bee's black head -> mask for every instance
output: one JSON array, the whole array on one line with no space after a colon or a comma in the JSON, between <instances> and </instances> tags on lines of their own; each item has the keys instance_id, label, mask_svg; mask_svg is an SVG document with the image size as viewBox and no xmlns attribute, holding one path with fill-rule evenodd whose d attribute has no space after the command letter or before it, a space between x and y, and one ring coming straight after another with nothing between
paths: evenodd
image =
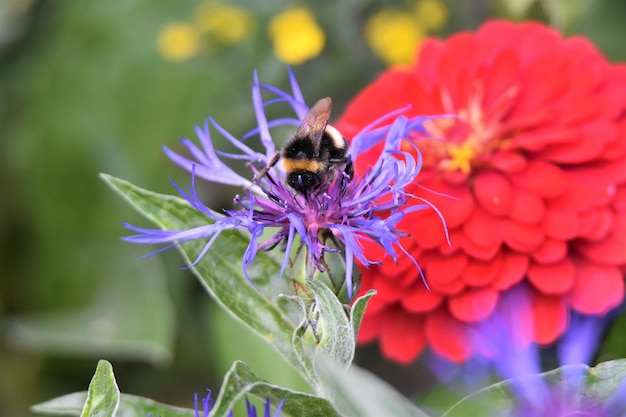
<instances>
[{"instance_id":1,"label":"bee's black head","mask_svg":"<svg viewBox=\"0 0 626 417\"><path fill-rule=\"evenodd\" d=\"M290 187L294 189L297 193L305 194L319 188L323 181L322 175L323 174L309 171L295 171L287 174L287 181Z\"/></svg>"}]
</instances>

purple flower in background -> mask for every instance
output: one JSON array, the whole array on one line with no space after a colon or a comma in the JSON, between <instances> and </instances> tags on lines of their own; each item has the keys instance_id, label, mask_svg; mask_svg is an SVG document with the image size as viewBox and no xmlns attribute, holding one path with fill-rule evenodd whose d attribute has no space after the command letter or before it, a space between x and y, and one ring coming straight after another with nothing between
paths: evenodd
<instances>
[{"instance_id":1,"label":"purple flower in background","mask_svg":"<svg viewBox=\"0 0 626 417\"><path fill-rule=\"evenodd\" d=\"M187 241L198 239L209 239L192 266L202 258L222 231L232 229L247 229L252 237L243 256L243 271L249 281L247 266L253 261L258 250L267 250L282 244L285 253L281 269L281 276L287 266L292 248L298 236L307 251L308 263L312 269L325 270L324 253L341 251L345 262L345 283L350 299L353 295L352 273L354 258L366 266L379 261L366 258L363 249L363 242L377 242L395 261L401 252L411 257L398 240L405 235L396 226L406 213L427 208L437 210L427 202L405 192L405 187L414 182L421 168L421 156L415 148L400 150L404 138L425 134L421 123L433 117L418 117L411 119L397 115L407 109L400 109L384 116L367 126L351 140L348 153L354 161L365 151L382 142L384 146L378 162L363 174L354 177L342 171L329 178L328 185L307 193L298 192L287 185L287 175L280 163L272 165L277 149L270 130L278 126L299 126L309 109L294 77L290 71L291 94L270 86L260 84L255 72L252 96L257 126L240 141L210 118L202 127L196 127L200 147L187 139L181 140L193 159L181 155L165 147L165 152L169 158L192 174L192 187L186 190L174 184L183 198L196 209L207 216L207 224L187 230L156 230L140 228L126 224L127 228L138 234L124 238L131 242L147 244L169 243L168 248ZM202 203L195 189L196 177L215 183L244 187L243 195L235 195L234 202L237 208L217 214ZM268 120L265 113L266 107L280 103L288 103L296 117ZM236 154L220 152L214 148L209 125L240 151ZM246 162L251 171L248 177L238 174L223 161L228 159ZM265 152L254 151L247 143L252 137L258 137ZM272 95L271 99L263 101L262 90ZM264 233L272 229L270 238Z\"/></svg>"},{"instance_id":2,"label":"purple flower in background","mask_svg":"<svg viewBox=\"0 0 626 417\"><path fill-rule=\"evenodd\" d=\"M283 399L276 408L275 413L271 415L271 403L269 398L266 399L264 409L264 413L258 416L256 407L250 403L246 397L246 403L247 417L280 417L280 412L284 403ZM213 408L213 403L211 397L211 391L209 390L206 396L201 399L202 406L201 410L200 407L197 393L194 397L194 403L195 417L208 417ZM228 413L228 417L233 417L232 411Z\"/></svg>"},{"instance_id":3,"label":"purple flower in background","mask_svg":"<svg viewBox=\"0 0 626 417\"><path fill-rule=\"evenodd\" d=\"M583 364L590 364L604 331L616 314L617 309L605 315L583 315L571 312L568 330L551 349L542 349L531 340L535 323L518 313L524 310L523 304L532 302L525 285L518 285L507 292L503 297L504 301L492 316L473 331L472 338L480 353L461 366L440 357L432 357L431 367L441 380L451 386L461 384L473 390L488 383L494 374L504 380L514 396L514 405L494 404L492 412L485 417L574 417L626 417L626 379L617 382L618 387L612 394L608 386L614 385L615 380L599 389L589 389L589 368ZM548 378L541 376L543 363L552 356L555 363L561 366L559 376L554 375ZM603 375L597 377L607 378Z\"/></svg>"}]
</instances>

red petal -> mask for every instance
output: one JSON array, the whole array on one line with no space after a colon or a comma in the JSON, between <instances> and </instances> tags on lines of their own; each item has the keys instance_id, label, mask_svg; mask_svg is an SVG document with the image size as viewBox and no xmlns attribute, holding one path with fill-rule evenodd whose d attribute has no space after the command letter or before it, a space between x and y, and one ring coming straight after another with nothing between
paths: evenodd
<instances>
[{"instance_id":1,"label":"red petal","mask_svg":"<svg viewBox=\"0 0 626 417\"><path fill-rule=\"evenodd\" d=\"M365 344L374 341L379 335L383 326L388 320L389 313L386 309L376 313L370 311L369 304L368 303L367 313L364 317L359 330L357 342L360 344Z\"/></svg>"},{"instance_id":2,"label":"red petal","mask_svg":"<svg viewBox=\"0 0 626 417\"><path fill-rule=\"evenodd\" d=\"M473 34L467 33L458 33L447 40L444 50L439 60L439 80L441 85L445 85L446 91L449 92L453 107L449 111L453 109L460 109L464 108L469 100L473 85L473 80L474 76L472 67L473 61L475 38Z\"/></svg>"},{"instance_id":3,"label":"red petal","mask_svg":"<svg viewBox=\"0 0 626 417\"><path fill-rule=\"evenodd\" d=\"M421 279L419 269L407 256L403 255L398 258L397 263L389 256L384 259L383 263L378 266L379 271L387 278L397 283L401 282L403 285L407 285L418 279ZM414 251L408 251L415 257Z\"/></svg>"},{"instance_id":4,"label":"red petal","mask_svg":"<svg viewBox=\"0 0 626 417\"><path fill-rule=\"evenodd\" d=\"M425 248L434 248L439 246L445 242L445 230L438 215L433 210L424 210L419 212L408 214L398 225L399 229L410 234L420 247Z\"/></svg>"},{"instance_id":5,"label":"red petal","mask_svg":"<svg viewBox=\"0 0 626 417\"><path fill-rule=\"evenodd\" d=\"M528 279L540 292L547 294L562 294L568 291L573 287L576 276L576 272L574 266L570 260L565 259L559 262L551 264L543 265L531 263L528 269Z\"/></svg>"},{"instance_id":6,"label":"red petal","mask_svg":"<svg viewBox=\"0 0 626 417\"><path fill-rule=\"evenodd\" d=\"M564 172L567 182L567 186L564 191L564 193L552 202L550 206L569 211L582 211L610 204L616 193L615 179L616 172L625 172L626 170L617 164L597 164L592 168L571 169Z\"/></svg>"},{"instance_id":7,"label":"red petal","mask_svg":"<svg viewBox=\"0 0 626 417\"><path fill-rule=\"evenodd\" d=\"M387 313L386 320L382 323L380 341L381 351L385 357L402 364L408 364L415 360L425 346L424 323L423 315L418 315L408 314L400 310Z\"/></svg>"},{"instance_id":8,"label":"red petal","mask_svg":"<svg viewBox=\"0 0 626 417\"><path fill-rule=\"evenodd\" d=\"M557 126L550 125L539 128L523 130L511 142L512 149L522 149L543 155L543 149L553 145L566 145L577 142L581 139L581 134L578 128L570 128L563 126Z\"/></svg>"},{"instance_id":9,"label":"red petal","mask_svg":"<svg viewBox=\"0 0 626 417\"><path fill-rule=\"evenodd\" d=\"M568 249L567 245L564 241L560 240L550 239L546 239L531 255L533 259L540 264L553 263L560 261L567 256Z\"/></svg>"},{"instance_id":10,"label":"red petal","mask_svg":"<svg viewBox=\"0 0 626 417\"><path fill-rule=\"evenodd\" d=\"M425 272L427 279L429 285L442 284L446 284L451 282L459 277L461 273L465 268L468 262L467 257L462 254L457 253L447 256L443 256L432 253L424 263Z\"/></svg>"},{"instance_id":11,"label":"red petal","mask_svg":"<svg viewBox=\"0 0 626 417\"><path fill-rule=\"evenodd\" d=\"M567 164L582 163L596 158L604 150L606 143L611 141L613 137L617 135L617 127L603 123L599 124L595 124L600 126L594 126L593 131L582 132L579 138L575 143L557 144L549 146L540 153L541 157L554 162ZM586 102L584 106L597 106L596 102ZM583 127L587 131L590 127ZM570 109L571 105L567 108Z\"/></svg>"},{"instance_id":12,"label":"red petal","mask_svg":"<svg viewBox=\"0 0 626 417\"><path fill-rule=\"evenodd\" d=\"M626 151L626 141L622 140L622 138L626 137L626 126L623 122L619 126L620 131L616 138L612 142L608 143L603 152L603 157L610 160L615 159L622 159Z\"/></svg>"},{"instance_id":13,"label":"red petal","mask_svg":"<svg viewBox=\"0 0 626 417\"><path fill-rule=\"evenodd\" d=\"M532 306L534 314L535 332L535 339L538 344L548 344L554 342L564 331L567 327L568 323L568 317L566 305L562 297L558 296L550 296L535 292L532 297Z\"/></svg>"},{"instance_id":14,"label":"red petal","mask_svg":"<svg viewBox=\"0 0 626 417\"><path fill-rule=\"evenodd\" d=\"M512 219L527 223L536 223L542 220L545 213L545 207L542 199L536 195L523 190L517 190L514 195L513 200L513 208L509 215Z\"/></svg>"},{"instance_id":15,"label":"red petal","mask_svg":"<svg viewBox=\"0 0 626 417\"><path fill-rule=\"evenodd\" d=\"M462 279L458 278L449 282L443 283L435 281L431 283L426 279L430 289L434 292L439 293L445 295L451 295L458 294L464 290L465 290L466 286L465 282Z\"/></svg>"},{"instance_id":16,"label":"red petal","mask_svg":"<svg viewBox=\"0 0 626 417\"><path fill-rule=\"evenodd\" d=\"M367 308L367 314L374 314L387 308L398 300L402 298L403 294L404 293L400 292L401 296L398 296L399 294L398 290L390 283L386 280L377 278L370 270L363 272L362 279L362 288L360 292L362 296L366 290L373 289L377 290L377 294L369 300Z\"/></svg>"},{"instance_id":17,"label":"red petal","mask_svg":"<svg viewBox=\"0 0 626 417\"><path fill-rule=\"evenodd\" d=\"M457 362L464 362L472 353L472 347L467 334L467 326L460 323L452 318L449 313L442 309L426 316L424 328L426 338L434 352L450 360Z\"/></svg>"},{"instance_id":18,"label":"red petal","mask_svg":"<svg viewBox=\"0 0 626 417\"><path fill-rule=\"evenodd\" d=\"M626 219L623 215L615 218L615 224L606 238L599 242L584 242L576 244L576 250L582 253L588 259L600 263L612 265L622 265L626 263Z\"/></svg>"},{"instance_id":19,"label":"red petal","mask_svg":"<svg viewBox=\"0 0 626 417\"><path fill-rule=\"evenodd\" d=\"M599 240L605 238L614 228L614 217L612 211L607 208L602 208L589 211L585 213L581 214L581 221L582 225L579 236L591 240Z\"/></svg>"},{"instance_id":20,"label":"red petal","mask_svg":"<svg viewBox=\"0 0 626 417\"><path fill-rule=\"evenodd\" d=\"M578 276L574 287L570 293L569 302L574 309L584 314L604 314L619 305L624 300L624 279L622 274L617 267L599 265L579 259L575 264Z\"/></svg>"},{"instance_id":21,"label":"red petal","mask_svg":"<svg viewBox=\"0 0 626 417\"><path fill-rule=\"evenodd\" d=\"M346 137L351 138L359 132L364 126L389 112L396 110L403 107L408 103L413 102L412 91L415 87L416 81L412 74L397 70L390 70L383 73L372 83L367 88L363 90L349 103L340 119L333 124ZM380 100L381 97L385 97L385 100Z\"/></svg>"},{"instance_id":22,"label":"red petal","mask_svg":"<svg viewBox=\"0 0 626 417\"><path fill-rule=\"evenodd\" d=\"M514 50L502 50L494 59L491 66L485 66L480 76L481 79L488 80L484 85L485 90L483 103L483 108L488 110L486 117L493 119L502 117L501 104L503 100L516 86L518 82L519 70L519 56ZM505 103L507 110L511 103Z\"/></svg>"},{"instance_id":23,"label":"red petal","mask_svg":"<svg viewBox=\"0 0 626 417\"><path fill-rule=\"evenodd\" d=\"M522 120L531 118L541 120L549 120L549 114L546 110L549 106L550 102L563 93L567 89L566 81L561 74L561 63L552 56L547 56L536 60L521 76L521 84L525 87L520 89L511 117L518 123Z\"/></svg>"},{"instance_id":24,"label":"red petal","mask_svg":"<svg viewBox=\"0 0 626 417\"><path fill-rule=\"evenodd\" d=\"M494 288L502 290L508 289L522 280L527 272L529 263L527 255L514 252L503 251L503 257L502 266L500 272L493 283Z\"/></svg>"},{"instance_id":25,"label":"red petal","mask_svg":"<svg viewBox=\"0 0 626 417\"><path fill-rule=\"evenodd\" d=\"M545 238L543 230L541 226L533 224L525 224L506 219L501 219L498 223L500 227L500 232L504 241L511 249L523 252L528 252L533 250L539 246Z\"/></svg>"},{"instance_id":26,"label":"red petal","mask_svg":"<svg viewBox=\"0 0 626 417\"><path fill-rule=\"evenodd\" d=\"M553 198L558 196L564 191L566 184L566 179L561 169L549 163L540 161L530 161L527 170L524 172L510 177L515 187L519 187L544 198Z\"/></svg>"},{"instance_id":27,"label":"red petal","mask_svg":"<svg viewBox=\"0 0 626 417\"><path fill-rule=\"evenodd\" d=\"M462 280L471 286L483 286L492 282L500 271L502 267L502 256L495 256L492 260L485 262L475 260L471 260L461 275Z\"/></svg>"},{"instance_id":28,"label":"red petal","mask_svg":"<svg viewBox=\"0 0 626 417\"><path fill-rule=\"evenodd\" d=\"M564 211L557 209L553 209L549 208L544 217L543 224L543 228L547 236L561 240L570 240L578 235L580 228L580 223L579 216L575 213L571 211Z\"/></svg>"},{"instance_id":29,"label":"red petal","mask_svg":"<svg viewBox=\"0 0 626 417\"><path fill-rule=\"evenodd\" d=\"M498 301L499 292L491 288L485 287L484 288L468 289L459 295L448 298L448 307L453 317L461 321L468 323L476 322L484 319L491 315Z\"/></svg>"},{"instance_id":30,"label":"red petal","mask_svg":"<svg viewBox=\"0 0 626 417\"><path fill-rule=\"evenodd\" d=\"M410 312L423 313L431 311L440 305L443 299L442 295L432 291L428 291L423 284L417 284L417 286L411 290L407 290L401 301L404 308Z\"/></svg>"},{"instance_id":31,"label":"red petal","mask_svg":"<svg viewBox=\"0 0 626 417\"><path fill-rule=\"evenodd\" d=\"M449 229L455 228L463 224L472 213L475 207L474 199L468 187L466 182L456 185L432 181L421 182L418 178L421 186L426 187L426 190L421 187L411 188L409 191L414 194L426 199L441 211L445 220L446 224ZM440 218L436 223L443 230Z\"/></svg>"},{"instance_id":32,"label":"red petal","mask_svg":"<svg viewBox=\"0 0 626 417\"><path fill-rule=\"evenodd\" d=\"M463 230L466 234L466 238L480 246L487 247L491 247L494 245L498 245L503 241L500 235L492 225L493 225L494 218L481 208L477 207L472 214L472 215L463 226Z\"/></svg>"},{"instance_id":33,"label":"red petal","mask_svg":"<svg viewBox=\"0 0 626 417\"><path fill-rule=\"evenodd\" d=\"M359 241L362 247L364 252L367 259L376 262L381 261L384 259L390 259L390 258L384 248L376 242L364 239Z\"/></svg>"},{"instance_id":34,"label":"red petal","mask_svg":"<svg viewBox=\"0 0 626 417\"><path fill-rule=\"evenodd\" d=\"M451 240L454 247L461 247L465 253L471 257L481 260L490 260L499 252L501 245L499 241L489 246L483 246L474 242L466 235L459 233L451 233Z\"/></svg>"},{"instance_id":35,"label":"red petal","mask_svg":"<svg viewBox=\"0 0 626 417\"><path fill-rule=\"evenodd\" d=\"M519 173L523 172L526 168L528 163L525 157L517 153L511 152L501 151L496 153L491 157L490 162L491 166L500 171L504 172L508 174Z\"/></svg>"},{"instance_id":36,"label":"red petal","mask_svg":"<svg viewBox=\"0 0 626 417\"><path fill-rule=\"evenodd\" d=\"M622 211L626 210L626 187L622 186L621 186L617 189L616 193L612 206L616 209L620 211Z\"/></svg>"},{"instance_id":37,"label":"red petal","mask_svg":"<svg viewBox=\"0 0 626 417\"><path fill-rule=\"evenodd\" d=\"M507 179L501 174L493 172L490 172L477 175L473 189L477 200L482 207L489 213L496 216L502 216L508 214L512 208L513 204L513 189Z\"/></svg>"}]
</instances>

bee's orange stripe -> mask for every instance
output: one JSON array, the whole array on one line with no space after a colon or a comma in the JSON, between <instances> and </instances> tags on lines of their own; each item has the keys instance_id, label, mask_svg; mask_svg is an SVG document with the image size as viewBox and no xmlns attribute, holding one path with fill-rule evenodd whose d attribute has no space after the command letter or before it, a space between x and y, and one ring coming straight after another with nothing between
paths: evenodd
<instances>
[{"instance_id":1,"label":"bee's orange stripe","mask_svg":"<svg viewBox=\"0 0 626 417\"><path fill-rule=\"evenodd\" d=\"M320 172L323 168L323 164L317 161L311 160L298 160L283 158L283 166L287 172L300 171Z\"/></svg>"}]
</instances>

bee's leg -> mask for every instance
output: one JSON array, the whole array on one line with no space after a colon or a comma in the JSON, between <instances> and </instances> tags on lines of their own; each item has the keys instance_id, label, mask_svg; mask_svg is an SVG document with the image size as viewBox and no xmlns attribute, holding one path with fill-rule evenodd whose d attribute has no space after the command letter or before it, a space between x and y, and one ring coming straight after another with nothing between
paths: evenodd
<instances>
[{"instance_id":1,"label":"bee's leg","mask_svg":"<svg viewBox=\"0 0 626 417\"><path fill-rule=\"evenodd\" d=\"M258 172L253 181L253 184L257 184L269 171L269 170L275 166L280 158L281 153L276 153L265 167Z\"/></svg>"}]
</instances>

